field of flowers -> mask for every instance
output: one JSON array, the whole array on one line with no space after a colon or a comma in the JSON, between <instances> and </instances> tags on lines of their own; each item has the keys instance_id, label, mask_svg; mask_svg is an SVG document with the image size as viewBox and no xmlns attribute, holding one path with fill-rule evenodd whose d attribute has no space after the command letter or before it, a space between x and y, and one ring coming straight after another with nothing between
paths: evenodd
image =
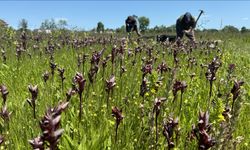
<instances>
[{"instance_id":1,"label":"field of flowers","mask_svg":"<svg viewBox=\"0 0 250 150\"><path fill-rule=\"evenodd\" d=\"M134 36L129 39L114 35L94 35L56 32L49 35L41 33L28 34L11 32L6 37L1 39L0 80L0 90L3 102L0 106L0 141L2 149L44 149L49 148L53 150L62 149L151 149L248 149L250 142L250 132L249 128L250 120L250 91L249 87L250 73L250 35L237 34L233 35L229 34L207 35L200 36L196 45L185 40L174 43L159 43L152 39L138 39Z\"/></svg>"}]
</instances>

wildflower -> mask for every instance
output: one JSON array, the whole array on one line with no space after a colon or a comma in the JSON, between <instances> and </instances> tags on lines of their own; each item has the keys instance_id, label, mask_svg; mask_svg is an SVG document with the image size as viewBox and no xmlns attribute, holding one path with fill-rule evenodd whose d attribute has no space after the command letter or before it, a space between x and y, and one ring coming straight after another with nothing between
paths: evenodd
<instances>
[{"instance_id":1,"label":"wildflower","mask_svg":"<svg viewBox=\"0 0 250 150\"><path fill-rule=\"evenodd\" d=\"M31 140L28 140L31 145L32 146L34 150L44 150L44 143L40 136L37 137Z\"/></svg>"},{"instance_id":2,"label":"wildflower","mask_svg":"<svg viewBox=\"0 0 250 150\"><path fill-rule=\"evenodd\" d=\"M174 147L175 145L173 141L174 139L173 140L174 136L173 137L174 133L174 130L175 132L177 125L178 127L179 122L178 124L178 118L174 119L170 117L168 121L166 122L168 123L164 122L163 127L163 134L167 140L169 149Z\"/></svg>"},{"instance_id":3,"label":"wildflower","mask_svg":"<svg viewBox=\"0 0 250 150\"><path fill-rule=\"evenodd\" d=\"M111 88L112 90L115 85L116 85L115 81L115 77L116 76L112 75L109 80L106 80L106 91L109 92L110 92Z\"/></svg>"},{"instance_id":4,"label":"wildflower","mask_svg":"<svg viewBox=\"0 0 250 150\"><path fill-rule=\"evenodd\" d=\"M147 64L143 66L141 70L143 73L143 77L144 79L145 75L150 74L152 74L152 70L153 68L152 64Z\"/></svg>"},{"instance_id":5,"label":"wildflower","mask_svg":"<svg viewBox=\"0 0 250 150\"><path fill-rule=\"evenodd\" d=\"M8 121L10 117L10 116L12 113L13 112L8 112L7 107L8 106L4 105L0 113L0 117L1 116L3 120Z\"/></svg>"},{"instance_id":6,"label":"wildflower","mask_svg":"<svg viewBox=\"0 0 250 150\"><path fill-rule=\"evenodd\" d=\"M157 68L158 69L156 70L162 74L164 72L170 71L171 69L172 68L168 67L166 63L162 62Z\"/></svg>"},{"instance_id":7,"label":"wildflower","mask_svg":"<svg viewBox=\"0 0 250 150\"><path fill-rule=\"evenodd\" d=\"M181 91L182 94L187 87L187 85L185 81L181 82L182 81L175 81L174 85L173 86L172 93L173 91L174 98L176 96L178 91Z\"/></svg>"},{"instance_id":8,"label":"wildflower","mask_svg":"<svg viewBox=\"0 0 250 150\"><path fill-rule=\"evenodd\" d=\"M211 126L209 123L209 115L207 111L205 112L201 112L200 110L199 115L199 117L198 128L194 126L193 127L192 131L193 137L196 137L198 141L198 145L199 149L203 150L204 149L208 149L215 145L215 140L211 138L212 137L208 134L209 130L210 132Z\"/></svg>"},{"instance_id":9,"label":"wildflower","mask_svg":"<svg viewBox=\"0 0 250 150\"><path fill-rule=\"evenodd\" d=\"M78 72L77 72L74 78L74 80L78 85L78 86L77 90L80 95L83 91L85 86L85 84L86 80L84 79L82 74Z\"/></svg>"},{"instance_id":10,"label":"wildflower","mask_svg":"<svg viewBox=\"0 0 250 150\"><path fill-rule=\"evenodd\" d=\"M112 117L113 115L116 119L116 126L115 130L116 134L115 137L115 141L117 141L117 137L119 124L120 124L123 119L124 118L122 114L122 110L121 110L117 107L116 106L112 108Z\"/></svg>"},{"instance_id":11,"label":"wildflower","mask_svg":"<svg viewBox=\"0 0 250 150\"><path fill-rule=\"evenodd\" d=\"M49 78L49 72L47 70L42 76L45 83L46 83Z\"/></svg>"},{"instance_id":12,"label":"wildflower","mask_svg":"<svg viewBox=\"0 0 250 150\"><path fill-rule=\"evenodd\" d=\"M36 111L35 107L36 108L35 100L36 101L38 94L38 87L36 84L35 86L29 85L28 88L32 96L32 97L31 101L30 99L27 99L27 101L32 108L33 108L33 113L35 119L36 116L35 111Z\"/></svg>"},{"instance_id":13,"label":"wildflower","mask_svg":"<svg viewBox=\"0 0 250 150\"><path fill-rule=\"evenodd\" d=\"M140 96L144 97L145 94L148 90L147 85L147 81L145 77L142 81L141 85L140 86Z\"/></svg>"},{"instance_id":14,"label":"wildflower","mask_svg":"<svg viewBox=\"0 0 250 150\"><path fill-rule=\"evenodd\" d=\"M0 91L2 95L3 100L3 104L5 104L7 100L7 96L9 93L9 91L8 91L6 86L5 85L1 85L0 87Z\"/></svg>"},{"instance_id":15,"label":"wildflower","mask_svg":"<svg viewBox=\"0 0 250 150\"><path fill-rule=\"evenodd\" d=\"M54 72L57 66L57 64L53 62L50 62L51 73L53 77L54 76Z\"/></svg>"}]
</instances>

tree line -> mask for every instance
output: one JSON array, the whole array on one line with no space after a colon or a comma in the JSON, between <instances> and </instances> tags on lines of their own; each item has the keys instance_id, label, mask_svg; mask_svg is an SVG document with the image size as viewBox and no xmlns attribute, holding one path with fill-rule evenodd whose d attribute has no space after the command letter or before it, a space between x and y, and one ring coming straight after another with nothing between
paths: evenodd
<instances>
[{"instance_id":1,"label":"tree line","mask_svg":"<svg viewBox=\"0 0 250 150\"><path fill-rule=\"evenodd\" d=\"M140 26L139 25L141 32L147 32L162 33L166 32L167 33L175 33L175 24L169 26L161 25L157 25L154 27L149 28L150 23L150 19L148 17L142 16L138 18L138 19ZM56 20L52 18L53 19L47 19L42 22L39 28L34 30L72 30L68 28L68 24L67 20L63 19ZM244 26L240 29L237 28L231 25L227 25L220 29L196 29L198 33L199 32L211 32L213 33L218 32L237 33L246 33L250 32L250 29ZM125 25L122 25L122 26L115 29L105 28L105 26L100 20L93 29L89 30L91 32L103 33L105 32L109 33L110 32L125 33ZM28 21L25 19L21 19L19 22L19 29L17 30L28 30ZM0 19L0 27L1 29L9 27L7 23L4 20Z\"/></svg>"}]
</instances>

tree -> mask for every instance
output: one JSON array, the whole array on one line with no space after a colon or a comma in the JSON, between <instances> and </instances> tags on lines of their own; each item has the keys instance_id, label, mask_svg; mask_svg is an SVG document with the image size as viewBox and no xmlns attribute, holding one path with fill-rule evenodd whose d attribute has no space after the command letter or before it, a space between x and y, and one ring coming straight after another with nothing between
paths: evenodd
<instances>
[{"instance_id":1,"label":"tree","mask_svg":"<svg viewBox=\"0 0 250 150\"><path fill-rule=\"evenodd\" d=\"M102 22L98 22L97 25L97 32L99 33L104 32L104 24Z\"/></svg>"},{"instance_id":2,"label":"tree","mask_svg":"<svg viewBox=\"0 0 250 150\"><path fill-rule=\"evenodd\" d=\"M250 31L245 27L243 26L241 29L241 33L245 33Z\"/></svg>"},{"instance_id":3,"label":"tree","mask_svg":"<svg viewBox=\"0 0 250 150\"><path fill-rule=\"evenodd\" d=\"M170 33L174 33L176 30L176 25L174 24L170 26L169 26L166 28L166 32Z\"/></svg>"},{"instance_id":4,"label":"tree","mask_svg":"<svg viewBox=\"0 0 250 150\"><path fill-rule=\"evenodd\" d=\"M120 26L122 27L116 28L115 32L116 31L118 33L125 33L126 29L125 25Z\"/></svg>"},{"instance_id":5,"label":"tree","mask_svg":"<svg viewBox=\"0 0 250 150\"><path fill-rule=\"evenodd\" d=\"M3 28L1 27L5 28L9 26L8 25L4 20L0 19L0 27Z\"/></svg>"},{"instance_id":6,"label":"tree","mask_svg":"<svg viewBox=\"0 0 250 150\"><path fill-rule=\"evenodd\" d=\"M155 31L159 31L159 26L156 25L153 29Z\"/></svg>"},{"instance_id":7,"label":"tree","mask_svg":"<svg viewBox=\"0 0 250 150\"><path fill-rule=\"evenodd\" d=\"M57 27L56 23L54 19L49 19L51 20L47 19L45 20L41 23L40 29L45 30L53 30L57 29Z\"/></svg>"},{"instance_id":8,"label":"tree","mask_svg":"<svg viewBox=\"0 0 250 150\"><path fill-rule=\"evenodd\" d=\"M45 21L41 23L40 29L45 30L53 30L57 29L57 25L54 19L49 19L51 20L47 19L45 20L43 20Z\"/></svg>"},{"instance_id":9,"label":"tree","mask_svg":"<svg viewBox=\"0 0 250 150\"><path fill-rule=\"evenodd\" d=\"M203 29L202 31L204 32L215 33L219 32L219 30L215 29Z\"/></svg>"},{"instance_id":10,"label":"tree","mask_svg":"<svg viewBox=\"0 0 250 150\"><path fill-rule=\"evenodd\" d=\"M92 29L88 30L93 33L96 33L96 28L94 28Z\"/></svg>"},{"instance_id":11,"label":"tree","mask_svg":"<svg viewBox=\"0 0 250 150\"><path fill-rule=\"evenodd\" d=\"M21 19L19 23L19 28L24 31L26 31L28 27L28 21L25 19Z\"/></svg>"},{"instance_id":12,"label":"tree","mask_svg":"<svg viewBox=\"0 0 250 150\"><path fill-rule=\"evenodd\" d=\"M140 17L138 19L140 26L141 31L145 32L147 30L150 23L150 22L149 18L148 18L144 16Z\"/></svg>"},{"instance_id":13,"label":"tree","mask_svg":"<svg viewBox=\"0 0 250 150\"><path fill-rule=\"evenodd\" d=\"M67 20L64 19L60 19L59 21L58 19L57 26L59 29L65 29L67 25L68 25Z\"/></svg>"},{"instance_id":14,"label":"tree","mask_svg":"<svg viewBox=\"0 0 250 150\"><path fill-rule=\"evenodd\" d=\"M175 25L168 26L168 27L164 25L157 26L157 25L153 28L148 30L150 31L157 32L155 33L168 34L174 34L176 30Z\"/></svg>"},{"instance_id":15,"label":"tree","mask_svg":"<svg viewBox=\"0 0 250 150\"><path fill-rule=\"evenodd\" d=\"M166 32L166 28L167 30L166 26L162 25L159 26L157 25L153 28L149 30L157 33L162 33Z\"/></svg>"},{"instance_id":16,"label":"tree","mask_svg":"<svg viewBox=\"0 0 250 150\"><path fill-rule=\"evenodd\" d=\"M6 38L7 33L8 25L4 20L0 19L0 42L0 43L4 42L1 40L2 39Z\"/></svg>"},{"instance_id":17,"label":"tree","mask_svg":"<svg viewBox=\"0 0 250 150\"><path fill-rule=\"evenodd\" d=\"M114 33L114 29L108 28L106 28L105 31L105 33Z\"/></svg>"},{"instance_id":18,"label":"tree","mask_svg":"<svg viewBox=\"0 0 250 150\"><path fill-rule=\"evenodd\" d=\"M236 33L239 32L239 29L233 26L229 25L225 26L222 30L222 32L232 33Z\"/></svg>"}]
</instances>

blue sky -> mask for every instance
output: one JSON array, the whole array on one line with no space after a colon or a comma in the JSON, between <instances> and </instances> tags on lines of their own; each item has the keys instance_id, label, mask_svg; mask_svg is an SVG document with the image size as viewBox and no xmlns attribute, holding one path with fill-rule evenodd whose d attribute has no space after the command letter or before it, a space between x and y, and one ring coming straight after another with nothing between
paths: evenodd
<instances>
[{"instance_id":1,"label":"blue sky","mask_svg":"<svg viewBox=\"0 0 250 150\"><path fill-rule=\"evenodd\" d=\"M196 17L199 13L198 9L203 9L206 13L201 18L199 22L205 28L215 28L219 29L221 26L228 25L233 25L239 28L243 26L250 28L250 1L194 1L147 1L106 1L102 0L96 1L60 1L0 1L0 18L6 21L10 25L17 29L20 20L24 17L27 21L30 29L39 28L43 20L52 18L56 19L67 19L70 28L75 27L82 29L90 29L97 26L96 25L98 21L102 21L107 28L117 28L124 24L124 21L128 15L136 14L138 16L145 16L150 18L150 27L154 27L156 25L171 25L175 23L177 18L182 14L188 11L192 13Z\"/></svg>"}]
</instances>

